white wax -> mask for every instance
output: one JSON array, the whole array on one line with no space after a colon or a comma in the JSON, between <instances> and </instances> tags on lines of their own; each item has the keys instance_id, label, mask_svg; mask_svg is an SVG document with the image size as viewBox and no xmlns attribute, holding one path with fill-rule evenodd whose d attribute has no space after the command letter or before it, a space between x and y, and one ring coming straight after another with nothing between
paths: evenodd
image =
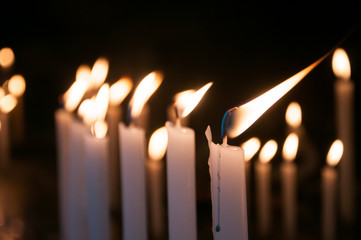
<instances>
[{"instance_id":1,"label":"white wax","mask_svg":"<svg viewBox=\"0 0 361 240\"><path fill-rule=\"evenodd\" d=\"M340 79L338 79L335 83L334 87L336 100L337 126L337 132L338 138L344 143L344 149L342 158L339 165L340 177L340 215L344 223L351 225L354 221L356 209L355 208L355 179L354 144L354 112L353 108L354 96L354 84L351 80L347 81Z\"/></svg>"},{"instance_id":2,"label":"white wax","mask_svg":"<svg viewBox=\"0 0 361 240\"><path fill-rule=\"evenodd\" d=\"M8 114L4 113L3 114L0 110L0 167L6 167L9 163L9 133L8 118Z\"/></svg>"},{"instance_id":3,"label":"white wax","mask_svg":"<svg viewBox=\"0 0 361 240\"><path fill-rule=\"evenodd\" d=\"M123 231L123 240L140 240L147 239L146 202L145 175L145 133L143 129L137 128L132 126L128 127L121 123L120 122L119 127L120 155L121 184Z\"/></svg>"},{"instance_id":4,"label":"white wax","mask_svg":"<svg viewBox=\"0 0 361 240\"><path fill-rule=\"evenodd\" d=\"M109 210L108 203L107 176L108 146L108 138L98 139L89 133L84 136L85 159L86 171L87 200L88 214L88 240L97 240L101 239L108 240L110 239Z\"/></svg>"},{"instance_id":5,"label":"white wax","mask_svg":"<svg viewBox=\"0 0 361 240\"><path fill-rule=\"evenodd\" d=\"M321 174L322 180L321 178L322 184L322 235L324 240L332 240L337 238L336 231L337 228L336 223L336 202L337 180L337 173L335 169L327 166L322 169Z\"/></svg>"},{"instance_id":6,"label":"white wax","mask_svg":"<svg viewBox=\"0 0 361 240\"><path fill-rule=\"evenodd\" d=\"M285 239L296 239L297 229L297 166L293 163L283 162L280 167L281 175L281 186L282 198L283 220L283 227L285 235Z\"/></svg>"},{"instance_id":7,"label":"white wax","mask_svg":"<svg viewBox=\"0 0 361 240\"><path fill-rule=\"evenodd\" d=\"M270 163L262 163L258 161L255 164L255 176L256 208L255 206L257 217L258 231L260 236L263 237L269 236L271 232L271 225L272 221L271 210L271 180L272 182L271 173L272 169Z\"/></svg>"},{"instance_id":8,"label":"white wax","mask_svg":"<svg viewBox=\"0 0 361 240\"><path fill-rule=\"evenodd\" d=\"M172 122L166 122L166 125L168 133L168 144L166 158L167 164L167 179L168 201L168 207L169 239L172 240L192 240L197 239L196 212L195 167L195 134L192 129L178 126L174 126Z\"/></svg>"},{"instance_id":9,"label":"white wax","mask_svg":"<svg viewBox=\"0 0 361 240\"><path fill-rule=\"evenodd\" d=\"M242 148L228 145L225 146L213 143L210 129L208 126L206 134L209 143L210 155L208 163L210 168L212 201L213 223L213 229L214 239L219 240L241 240L248 239L247 207L245 165L244 156L244 152Z\"/></svg>"}]
</instances>

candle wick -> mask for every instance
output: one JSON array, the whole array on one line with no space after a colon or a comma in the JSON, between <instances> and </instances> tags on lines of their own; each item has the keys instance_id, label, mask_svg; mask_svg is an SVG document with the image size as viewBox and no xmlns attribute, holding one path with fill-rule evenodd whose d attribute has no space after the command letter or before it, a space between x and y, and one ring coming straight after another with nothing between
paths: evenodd
<instances>
[{"instance_id":1,"label":"candle wick","mask_svg":"<svg viewBox=\"0 0 361 240\"><path fill-rule=\"evenodd\" d=\"M226 111L226 112L223 117L221 127L221 137L223 140L223 145L227 145L227 131L229 127L232 123L231 120L233 119L229 116L231 116L231 112L239 108L235 107Z\"/></svg>"},{"instance_id":2,"label":"candle wick","mask_svg":"<svg viewBox=\"0 0 361 240\"><path fill-rule=\"evenodd\" d=\"M176 127L181 127L181 122L180 118L176 118L176 125L175 123Z\"/></svg>"}]
</instances>

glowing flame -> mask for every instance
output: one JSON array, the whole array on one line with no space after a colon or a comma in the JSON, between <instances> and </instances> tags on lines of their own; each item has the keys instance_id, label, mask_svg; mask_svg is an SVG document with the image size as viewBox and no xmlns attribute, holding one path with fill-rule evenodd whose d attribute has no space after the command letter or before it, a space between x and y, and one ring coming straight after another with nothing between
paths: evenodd
<instances>
[{"instance_id":1,"label":"glowing flame","mask_svg":"<svg viewBox=\"0 0 361 240\"><path fill-rule=\"evenodd\" d=\"M288 125L294 128L300 127L302 122L302 111L300 106L299 103L295 102L291 102L288 106L286 111L285 118Z\"/></svg>"},{"instance_id":2,"label":"glowing flame","mask_svg":"<svg viewBox=\"0 0 361 240\"><path fill-rule=\"evenodd\" d=\"M257 152L259 150L260 146L261 143L259 139L255 137L253 137L242 144L241 147L243 148L245 157L245 161L250 161Z\"/></svg>"},{"instance_id":3,"label":"glowing flame","mask_svg":"<svg viewBox=\"0 0 361 240\"><path fill-rule=\"evenodd\" d=\"M95 110L94 112L95 106L95 97L91 99L85 99L80 105L78 109L78 116L82 118L84 123L88 125L90 125L94 122L95 122L97 118L97 114Z\"/></svg>"},{"instance_id":4,"label":"glowing flame","mask_svg":"<svg viewBox=\"0 0 361 240\"><path fill-rule=\"evenodd\" d=\"M275 103L288 92L296 85L313 69L328 55L326 55L309 66L288 79L256 98L244 104L234 111L234 120L232 125L228 130L227 134L231 138L237 137L247 129L260 117Z\"/></svg>"},{"instance_id":5,"label":"glowing flame","mask_svg":"<svg viewBox=\"0 0 361 240\"><path fill-rule=\"evenodd\" d=\"M273 158L277 151L278 146L276 141L272 140L269 140L262 148L259 155L259 161L263 163L267 163Z\"/></svg>"},{"instance_id":6,"label":"glowing flame","mask_svg":"<svg viewBox=\"0 0 361 240\"><path fill-rule=\"evenodd\" d=\"M107 76L109 67L109 63L107 59L104 58L100 58L96 60L91 71L91 75L92 87L96 88L100 86L104 83Z\"/></svg>"},{"instance_id":7,"label":"glowing flame","mask_svg":"<svg viewBox=\"0 0 361 240\"><path fill-rule=\"evenodd\" d=\"M167 128L164 126L155 131L151 136L149 142L148 153L151 160L157 161L161 160L164 156L167 148L168 140Z\"/></svg>"},{"instance_id":8,"label":"glowing flame","mask_svg":"<svg viewBox=\"0 0 361 240\"><path fill-rule=\"evenodd\" d=\"M6 94L0 101L0 108L3 113L8 113L12 111L15 107L17 103L17 99L11 94Z\"/></svg>"},{"instance_id":9,"label":"glowing flame","mask_svg":"<svg viewBox=\"0 0 361 240\"><path fill-rule=\"evenodd\" d=\"M333 55L332 61L332 65L333 71L336 76L337 77L347 81L349 80L351 75L351 71L349 59L345 50L341 48L337 48L339 49L336 49Z\"/></svg>"},{"instance_id":10,"label":"glowing flame","mask_svg":"<svg viewBox=\"0 0 361 240\"><path fill-rule=\"evenodd\" d=\"M183 118L189 115L198 104L208 90L213 84L212 82L209 82L197 91L192 93L195 90L190 90L182 92L178 95L177 100L175 103L177 109L178 115L178 116Z\"/></svg>"},{"instance_id":11,"label":"glowing flame","mask_svg":"<svg viewBox=\"0 0 361 240\"><path fill-rule=\"evenodd\" d=\"M332 167L336 166L339 162L340 161L343 154L343 144L341 140L335 140L331 146L329 151L327 155L327 164Z\"/></svg>"},{"instance_id":12,"label":"glowing flame","mask_svg":"<svg viewBox=\"0 0 361 240\"><path fill-rule=\"evenodd\" d=\"M0 66L4 68L7 68L12 66L15 60L15 56L13 50L11 48L7 47L0 49Z\"/></svg>"},{"instance_id":13,"label":"glowing flame","mask_svg":"<svg viewBox=\"0 0 361 240\"><path fill-rule=\"evenodd\" d=\"M140 83L137 87L133 96L130 102L131 110L130 115L132 119L133 119L137 118L140 114L144 106L153 93L157 90L161 83L163 79L163 76L158 72L153 72L149 74L140 82Z\"/></svg>"},{"instance_id":14,"label":"glowing flame","mask_svg":"<svg viewBox=\"0 0 361 240\"><path fill-rule=\"evenodd\" d=\"M8 86L9 92L16 97L18 97L22 96L25 91L26 85L26 84L25 80L23 76L19 74L12 76L9 81Z\"/></svg>"},{"instance_id":15,"label":"glowing flame","mask_svg":"<svg viewBox=\"0 0 361 240\"><path fill-rule=\"evenodd\" d=\"M91 70L89 66L87 65L80 65L77 70L76 75L76 80L85 79L83 80L90 81L91 77Z\"/></svg>"},{"instance_id":16,"label":"glowing flame","mask_svg":"<svg viewBox=\"0 0 361 240\"><path fill-rule=\"evenodd\" d=\"M102 120L98 120L92 124L91 129L92 134L97 138L100 139L104 138L106 135L108 130L108 126L106 122Z\"/></svg>"},{"instance_id":17,"label":"glowing flame","mask_svg":"<svg viewBox=\"0 0 361 240\"><path fill-rule=\"evenodd\" d=\"M111 105L119 105L129 93L133 86L133 84L131 80L127 78L122 78L112 85L111 86L109 91L110 97L109 95L110 99L109 100Z\"/></svg>"},{"instance_id":18,"label":"glowing flame","mask_svg":"<svg viewBox=\"0 0 361 240\"><path fill-rule=\"evenodd\" d=\"M98 92L98 93L95 99L95 106L94 104L95 109L94 109L96 113L98 121L99 120L104 120L106 116L107 108L108 110L109 96L109 86L106 82L106 84L103 84L103 85Z\"/></svg>"},{"instance_id":19,"label":"glowing flame","mask_svg":"<svg viewBox=\"0 0 361 240\"><path fill-rule=\"evenodd\" d=\"M284 160L287 161L291 162L292 161L296 158L298 148L299 140L298 135L294 133L292 133L288 135L283 146L282 155Z\"/></svg>"}]
</instances>

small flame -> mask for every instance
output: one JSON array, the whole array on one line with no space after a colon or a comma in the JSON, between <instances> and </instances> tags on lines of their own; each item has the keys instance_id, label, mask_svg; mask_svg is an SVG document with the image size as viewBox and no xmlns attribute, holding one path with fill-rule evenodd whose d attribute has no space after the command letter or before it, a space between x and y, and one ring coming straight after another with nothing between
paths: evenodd
<instances>
[{"instance_id":1,"label":"small flame","mask_svg":"<svg viewBox=\"0 0 361 240\"><path fill-rule=\"evenodd\" d=\"M343 145L342 141L337 139L338 140L335 140L331 146L329 151L327 155L327 164L332 167L336 166L339 162L340 161L343 154Z\"/></svg>"},{"instance_id":2,"label":"small flame","mask_svg":"<svg viewBox=\"0 0 361 240\"><path fill-rule=\"evenodd\" d=\"M295 102L291 102L288 106L286 111L285 118L288 125L294 128L300 127L302 122L302 111L300 106L299 103Z\"/></svg>"},{"instance_id":3,"label":"small flame","mask_svg":"<svg viewBox=\"0 0 361 240\"><path fill-rule=\"evenodd\" d=\"M351 71L349 59L345 50L341 48L339 48L335 50L335 51L332 58L332 68L335 75L339 78L347 81L349 80L351 75Z\"/></svg>"},{"instance_id":4,"label":"small flame","mask_svg":"<svg viewBox=\"0 0 361 240\"><path fill-rule=\"evenodd\" d=\"M16 106L17 102L17 99L11 94L6 94L0 101L0 108L3 113L8 113L12 111Z\"/></svg>"},{"instance_id":5,"label":"small flame","mask_svg":"<svg viewBox=\"0 0 361 240\"><path fill-rule=\"evenodd\" d=\"M296 157L298 149L299 141L298 135L294 133L290 133L286 139L284 144L283 146L282 155L284 160L288 162L289 162L293 161Z\"/></svg>"},{"instance_id":6,"label":"small flame","mask_svg":"<svg viewBox=\"0 0 361 240\"><path fill-rule=\"evenodd\" d=\"M103 84L104 83L108 73L109 67L109 63L107 59L103 58L98 58L94 64L92 69L91 72L91 77L92 87L97 88Z\"/></svg>"},{"instance_id":7,"label":"small flame","mask_svg":"<svg viewBox=\"0 0 361 240\"><path fill-rule=\"evenodd\" d=\"M105 83L100 89L95 99L95 106L94 104L95 109L94 109L96 113L98 121L99 120L103 120L105 119L108 107L109 99L109 84Z\"/></svg>"},{"instance_id":8,"label":"small flame","mask_svg":"<svg viewBox=\"0 0 361 240\"><path fill-rule=\"evenodd\" d=\"M148 153L151 160L157 161L161 160L164 156L167 148L168 140L168 135L167 130L165 126L163 126L155 131L151 136L149 142Z\"/></svg>"},{"instance_id":9,"label":"small flame","mask_svg":"<svg viewBox=\"0 0 361 240\"><path fill-rule=\"evenodd\" d=\"M26 85L26 84L25 80L23 76L19 74L15 74L17 75L12 76L9 81L8 88L10 93L16 97L18 97L22 96L25 91Z\"/></svg>"},{"instance_id":10,"label":"small flame","mask_svg":"<svg viewBox=\"0 0 361 240\"><path fill-rule=\"evenodd\" d=\"M124 99L129 93L133 86L133 84L131 80L127 78L122 78L112 85L111 86L109 91L110 97L110 99L109 100L111 105L120 105Z\"/></svg>"},{"instance_id":11,"label":"small flame","mask_svg":"<svg viewBox=\"0 0 361 240\"><path fill-rule=\"evenodd\" d=\"M15 60L15 56L14 53L12 49L8 47L5 47L0 50L0 67L7 68L11 67L13 64Z\"/></svg>"},{"instance_id":12,"label":"small flame","mask_svg":"<svg viewBox=\"0 0 361 240\"><path fill-rule=\"evenodd\" d=\"M131 110L130 115L132 119L133 119L137 118L140 114L144 106L151 96L158 88L163 80L163 76L158 72L152 72L146 76L140 83L137 87L132 98L130 102L130 106Z\"/></svg>"},{"instance_id":13,"label":"small flame","mask_svg":"<svg viewBox=\"0 0 361 240\"><path fill-rule=\"evenodd\" d=\"M106 135L108 130L108 126L106 122L102 120L97 120L92 124L91 129L92 134L97 138L100 139L104 138Z\"/></svg>"},{"instance_id":14,"label":"small flame","mask_svg":"<svg viewBox=\"0 0 361 240\"><path fill-rule=\"evenodd\" d=\"M261 163L268 163L275 155L277 151L278 146L276 141L274 140L269 140L262 148L260 152L259 159Z\"/></svg>"},{"instance_id":15,"label":"small flame","mask_svg":"<svg viewBox=\"0 0 361 240\"><path fill-rule=\"evenodd\" d=\"M233 123L227 133L229 137L234 138L238 136L251 126L256 120L260 117L275 103L288 92L296 85L313 69L328 55L324 56L306 68L271 89L258 97L244 104L234 111L235 112L234 116L235 116Z\"/></svg>"},{"instance_id":16,"label":"small flame","mask_svg":"<svg viewBox=\"0 0 361 240\"><path fill-rule=\"evenodd\" d=\"M259 150L261 142L260 141L257 137L253 137L242 144L241 147L244 149L245 161L250 161L257 152Z\"/></svg>"},{"instance_id":17,"label":"small flame","mask_svg":"<svg viewBox=\"0 0 361 240\"><path fill-rule=\"evenodd\" d=\"M175 104L177 109L178 115L178 116L183 118L189 115L198 104L201 100L210 87L213 85L213 82L209 82L197 91L191 92L195 90L189 90L179 93L181 95L178 95L177 100Z\"/></svg>"}]
</instances>

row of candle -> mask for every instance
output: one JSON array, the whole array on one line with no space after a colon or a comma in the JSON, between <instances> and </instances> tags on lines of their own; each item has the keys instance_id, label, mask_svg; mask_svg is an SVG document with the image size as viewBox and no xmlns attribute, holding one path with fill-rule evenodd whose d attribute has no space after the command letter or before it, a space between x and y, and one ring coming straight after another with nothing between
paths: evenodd
<instances>
[{"instance_id":1,"label":"row of candle","mask_svg":"<svg viewBox=\"0 0 361 240\"><path fill-rule=\"evenodd\" d=\"M76 80L69 90L64 94L64 109L60 109L55 113L58 141L60 186L63 239L101 239L109 239L108 210L109 192L113 187L112 183L116 174L110 174L111 178L107 179L107 171L113 168L112 161L109 162L109 145L115 147L110 152L110 156L116 156L118 150L120 158L113 161L120 161L120 170L122 198L123 234L124 239L147 239L145 168L146 157L145 144L145 130L139 127L142 120L142 111L146 103L162 82L162 74L153 71L140 82L129 104L130 125L128 126L118 120L105 122L112 91L120 99L115 105L119 105L130 91L132 85L128 79L122 79L110 87L104 83L108 69L107 59L98 59L92 69L84 65L78 69ZM239 107L227 111L222 122L223 145L213 144L210 127L206 131L210 152L209 163L211 179L214 239L248 239L245 160L243 148L227 145L227 137L237 137L250 126L270 107L298 83L328 55L325 56L290 78L253 100ZM197 91L193 90L185 91L178 95L173 106L178 120L174 123L167 121L166 126L168 139L166 160L167 164L168 209L169 239L196 239L195 158L195 131L181 125L181 120L192 111L213 83L209 83ZM108 143L119 136L119 149L115 150L117 145ZM267 172L265 165L258 165L257 171ZM71 113L77 109L82 122ZM261 173L256 179L266 178L267 173ZM292 171L286 168L283 172L285 176ZM107 128L110 123L109 129L113 129L107 138ZM264 206L270 203L263 195ZM265 211L260 211L260 218L264 218ZM260 190L265 185L260 183Z\"/></svg>"}]
</instances>

